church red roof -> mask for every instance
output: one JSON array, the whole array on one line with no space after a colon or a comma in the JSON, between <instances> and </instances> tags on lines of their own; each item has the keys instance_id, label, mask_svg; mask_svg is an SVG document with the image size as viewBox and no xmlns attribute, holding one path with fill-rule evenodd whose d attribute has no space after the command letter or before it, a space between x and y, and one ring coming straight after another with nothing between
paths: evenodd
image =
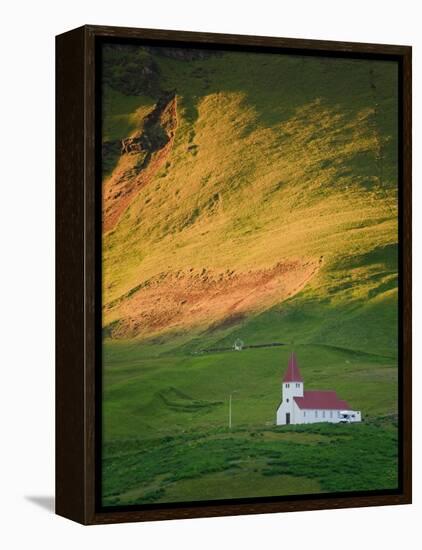
<instances>
[{"instance_id":1,"label":"church red roof","mask_svg":"<svg viewBox=\"0 0 422 550\"><path fill-rule=\"evenodd\" d=\"M296 403L300 409L320 409L349 410L350 408L348 403L338 397L335 391L304 391L304 397L293 397Z\"/></svg>"},{"instance_id":2,"label":"church red roof","mask_svg":"<svg viewBox=\"0 0 422 550\"><path fill-rule=\"evenodd\" d=\"M288 366L283 378L283 382L303 382L303 380L298 367L295 353L292 352L289 359Z\"/></svg>"}]
</instances>

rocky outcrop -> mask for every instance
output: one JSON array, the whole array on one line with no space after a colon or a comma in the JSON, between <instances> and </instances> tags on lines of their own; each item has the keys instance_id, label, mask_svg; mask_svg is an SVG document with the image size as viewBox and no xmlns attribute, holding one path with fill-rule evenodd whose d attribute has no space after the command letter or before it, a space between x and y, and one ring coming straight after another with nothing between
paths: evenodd
<instances>
[{"instance_id":1,"label":"rocky outcrop","mask_svg":"<svg viewBox=\"0 0 422 550\"><path fill-rule=\"evenodd\" d=\"M171 151L177 127L177 99L174 92L166 92L161 95L154 108L144 119L140 130L130 137L121 141L121 156L118 164L111 176L104 184L103 217L103 227L105 232L113 228L141 188L145 186L159 170Z\"/></svg>"},{"instance_id":2,"label":"rocky outcrop","mask_svg":"<svg viewBox=\"0 0 422 550\"><path fill-rule=\"evenodd\" d=\"M133 136L122 140L121 145L121 153L143 153L150 155L165 146L173 137L176 126L176 122L175 117L171 116L171 105L175 98L175 93L163 93L152 112L144 118L142 130Z\"/></svg>"}]
</instances>

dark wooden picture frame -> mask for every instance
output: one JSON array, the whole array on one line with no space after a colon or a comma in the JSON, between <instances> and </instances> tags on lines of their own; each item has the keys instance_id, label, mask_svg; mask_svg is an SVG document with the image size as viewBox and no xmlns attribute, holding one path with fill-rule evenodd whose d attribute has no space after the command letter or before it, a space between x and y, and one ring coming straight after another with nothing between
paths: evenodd
<instances>
[{"instance_id":1,"label":"dark wooden picture frame","mask_svg":"<svg viewBox=\"0 0 422 550\"><path fill-rule=\"evenodd\" d=\"M56 307L56 513L83 524L92 524L184 518L402 504L411 503L411 422L411 87L411 46L399 46L186 32L94 26L89 25L56 36ZM96 77L96 44L104 38L189 46L252 48L274 52L305 53L359 58L395 59L399 64L399 168L399 233L400 237L399 334L399 464L400 482L398 490L373 493L290 497L202 503L198 505L164 505L136 508L103 510L98 504L99 478L98 456L100 411L98 405L98 331L101 326L101 311L99 304L101 253L98 246L98 238L101 234L101 204L96 166L100 157L96 128L100 115L97 98Z\"/></svg>"}]
</instances>

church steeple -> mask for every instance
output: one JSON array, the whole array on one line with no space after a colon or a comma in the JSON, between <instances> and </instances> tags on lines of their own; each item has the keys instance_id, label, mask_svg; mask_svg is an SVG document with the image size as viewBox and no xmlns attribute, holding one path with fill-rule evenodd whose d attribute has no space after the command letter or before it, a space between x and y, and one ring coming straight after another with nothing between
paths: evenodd
<instances>
[{"instance_id":1,"label":"church steeple","mask_svg":"<svg viewBox=\"0 0 422 550\"><path fill-rule=\"evenodd\" d=\"M304 393L304 388L303 379L300 373L295 353L292 352L289 359L288 364L287 370L285 372L282 383L282 399L287 403L292 403L292 399L295 397L302 397Z\"/></svg>"},{"instance_id":2,"label":"church steeple","mask_svg":"<svg viewBox=\"0 0 422 550\"><path fill-rule=\"evenodd\" d=\"M283 378L283 382L303 382L303 379L300 373L297 362L296 356L294 352L292 352L289 359L288 366Z\"/></svg>"}]
</instances>

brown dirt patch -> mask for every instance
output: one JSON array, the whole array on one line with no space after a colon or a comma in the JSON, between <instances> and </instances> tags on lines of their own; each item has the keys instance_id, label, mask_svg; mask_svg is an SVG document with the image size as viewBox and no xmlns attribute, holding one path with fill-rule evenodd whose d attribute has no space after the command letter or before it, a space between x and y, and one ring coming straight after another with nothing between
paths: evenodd
<instances>
[{"instance_id":1,"label":"brown dirt patch","mask_svg":"<svg viewBox=\"0 0 422 550\"><path fill-rule=\"evenodd\" d=\"M172 149L177 127L177 100L175 96L161 106L159 102L153 112L148 115L152 121L149 136L145 129L134 136L123 141L122 145L123 149L119 162L112 174L104 183L103 196L103 232L111 231L119 220L121 216L131 203L141 188L148 184L164 163ZM164 137L161 141L154 136L159 131Z\"/></svg>"},{"instance_id":2,"label":"brown dirt patch","mask_svg":"<svg viewBox=\"0 0 422 550\"><path fill-rule=\"evenodd\" d=\"M262 311L276 303L282 301L299 292L318 271L320 264L318 260L304 259L296 259L279 262L271 268L245 272L228 270L220 272L207 269L172 272L164 272L142 283L117 300L105 305L106 312L113 312L113 317L120 320L112 326L111 337L122 338L151 335L170 330L186 329L190 327L213 328L226 328L239 322L252 313Z\"/></svg>"}]
</instances>

